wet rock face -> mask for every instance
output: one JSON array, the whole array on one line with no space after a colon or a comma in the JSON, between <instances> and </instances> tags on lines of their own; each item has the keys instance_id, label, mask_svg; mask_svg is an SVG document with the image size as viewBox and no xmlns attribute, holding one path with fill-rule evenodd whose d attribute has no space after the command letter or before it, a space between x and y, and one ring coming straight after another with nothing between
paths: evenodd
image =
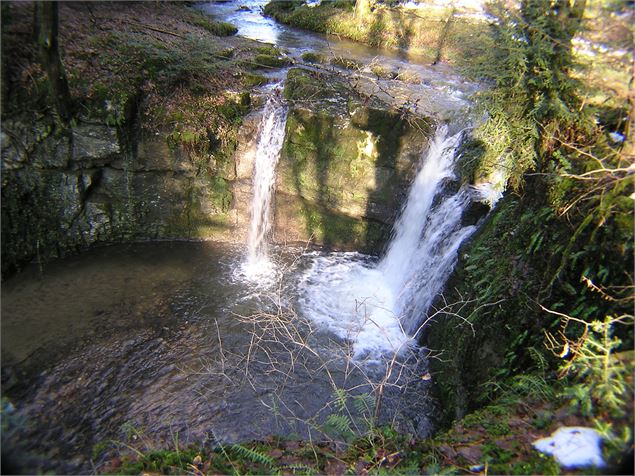
<instances>
[{"instance_id":1,"label":"wet rock face","mask_svg":"<svg viewBox=\"0 0 635 476\"><path fill-rule=\"evenodd\" d=\"M121 153L121 150L117 134L116 128L103 125L81 125L73 129L72 134L72 152L71 161L74 167L83 167L88 168L102 166L109 163Z\"/></svg>"},{"instance_id":2,"label":"wet rock face","mask_svg":"<svg viewBox=\"0 0 635 476\"><path fill-rule=\"evenodd\" d=\"M6 120L2 130L2 275L16 269L33 258L44 259L82 248L94 243L136 239L221 237L231 235L229 214L232 198L229 181L236 176L233 170L215 170L195 164L188 152L181 147L170 147L164 136L140 135L133 144L124 144L116 128L103 124L80 124L61 134L42 124L28 125Z\"/></svg>"},{"instance_id":3,"label":"wet rock face","mask_svg":"<svg viewBox=\"0 0 635 476\"><path fill-rule=\"evenodd\" d=\"M315 92L311 90L311 73L291 71L286 92L290 104L285 141L278 168L276 196L276 239L281 242L309 240L335 248L356 249L378 252L386 242L431 133L431 120L404 118L400 113L385 106L369 105L351 91L335 86Z\"/></svg>"}]
</instances>

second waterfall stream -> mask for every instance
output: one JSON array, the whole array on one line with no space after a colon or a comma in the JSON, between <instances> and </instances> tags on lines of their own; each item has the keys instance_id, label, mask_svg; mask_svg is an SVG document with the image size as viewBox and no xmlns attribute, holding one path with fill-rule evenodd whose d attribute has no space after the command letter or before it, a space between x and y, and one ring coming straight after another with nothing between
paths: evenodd
<instances>
[{"instance_id":1,"label":"second waterfall stream","mask_svg":"<svg viewBox=\"0 0 635 476\"><path fill-rule=\"evenodd\" d=\"M320 327L352 343L353 355L356 359L373 361L410 348L418 334L427 312L442 289L456 262L458 250L462 242L474 232L475 225L462 226L462 217L471 201L483 199L481 191L471 186L450 189L449 184L455 180L454 169L462 132L451 134L447 125L440 125L421 159L417 173L383 256L379 261L361 253L338 252L309 252L310 264L298 283L300 312ZM253 174L253 193L247 258L242 271L254 282L267 282L275 278L275 267L269 255L268 240L272 225L272 211L275 192L276 168L284 140L287 107L275 88L266 104L260 128Z\"/></svg>"},{"instance_id":2,"label":"second waterfall stream","mask_svg":"<svg viewBox=\"0 0 635 476\"><path fill-rule=\"evenodd\" d=\"M428 310L443 287L456 262L459 246L477 228L462 225L463 214L472 200L482 200L479 190L469 186L464 186L453 192L448 185L456 179L453 171L462 133L450 134L446 125L440 125L422 159L401 213L393 228L392 236L384 255L378 262L358 253L315 253L311 266L304 275L300 284L300 301L302 313L318 324L352 343L353 357L359 360L373 361L382 357L388 358L409 348L413 344Z\"/></svg>"}]
</instances>

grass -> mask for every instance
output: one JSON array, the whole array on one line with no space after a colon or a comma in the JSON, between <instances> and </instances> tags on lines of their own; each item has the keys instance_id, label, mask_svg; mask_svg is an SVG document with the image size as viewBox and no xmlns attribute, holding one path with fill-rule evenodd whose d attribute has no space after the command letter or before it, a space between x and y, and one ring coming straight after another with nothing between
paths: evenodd
<instances>
[{"instance_id":1,"label":"grass","mask_svg":"<svg viewBox=\"0 0 635 476\"><path fill-rule=\"evenodd\" d=\"M290 64L291 61L287 58L269 54L259 53L253 59L252 65L256 68L266 67L273 68L279 68Z\"/></svg>"},{"instance_id":2,"label":"grass","mask_svg":"<svg viewBox=\"0 0 635 476\"><path fill-rule=\"evenodd\" d=\"M351 70L361 70L364 66L362 63L353 59L339 56L331 59L330 63L332 65Z\"/></svg>"},{"instance_id":3,"label":"grass","mask_svg":"<svg viewBox=\"0 0 635 476\"><path fill-rule=\"evenodd\" d=\"M185 12L185 20L192 25L199 27L216 36L221 37L228 37L236 34L238 30L234 25L226 22L214 20L202 12L198 10L188 8Z\"/></svg>"},{"instance_id":4,"label":"grass","mask_svg":"<svg viewBox=\"0 0 635 476\"><path fill-rule=\"evenodd\" d=\"M373 46L402 49L422 54L428 62L443 60L455 62L462 58L469 58L475 44L479 44L482 36L488 33L484 24L457 17L449 9L422 11L415 13L405 10L381 6L377 6L368 18L358 18L348 2L324 2L318 7L309 7L291 2L273 1L265 6L265 13L286 24L305 29L344 37Z\"/></svg>"}]
</instances>

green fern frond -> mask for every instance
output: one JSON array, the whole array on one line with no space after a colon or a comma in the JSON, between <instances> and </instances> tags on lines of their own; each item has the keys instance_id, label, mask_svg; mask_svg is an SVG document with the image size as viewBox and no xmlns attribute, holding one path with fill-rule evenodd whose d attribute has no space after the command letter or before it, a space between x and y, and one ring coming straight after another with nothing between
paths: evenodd
<instances>
[{"instance_id":1,"label":"green fern frond","mask_svg":"<svg viewBox=\"0 0 635 476\"><path fill-rule=\"evenodd\" d=\"M286 475L290 472L293 474L298 474L313 475L318 473L315 468L306 465L300 464L293 464L289 465L285 465L283 468Z\"/></svg>"},{"instance_id":2,"label":"green fern frond","mask_svg":"<svg viewBox=\"0 0 635 476\"><path fill-rule=\"evenodd\" d=\"M231 450L237 454L237 455L254 463L261 464L270 468L273 467L274 462L271 457L256 450L251 449L246 447L239 444L235 444L231 446Z\"/></svg>"},{"instance_id":3,"label":"green fern frond","mask_svg":"<svg viewBox=\"0 0 635 476\"><path fill-rule=\"evenodd\" d=\"M347 415L334 414L330 414L326 421L326 427L331 428L341 435L344 436L353 434L351 426L351 422Z\"/></svg>"},{"instance_id":4,"label":"green fern frond","mask_svg":"<svg viewBox=\"0 0 635 476\"><path fill-rule=\"evenodd\" d=\"M371 413L375 406L375 399L373 395L366 393L360 395L356 395L353 399L353 403L355 410L359 413L363 415L367 415Z\"/></svg>"},{"instance_id":5,"label":"green fern frond","mask_svg":"<svg viewBox=\"0 0 635 476\"><path fill-rule=\"evenodd\" d=\"M343 389L335 389L335 405L338 410L338 411L343 412L346 410L347 398L347 392Z\"/></svg>"}]
</instances>

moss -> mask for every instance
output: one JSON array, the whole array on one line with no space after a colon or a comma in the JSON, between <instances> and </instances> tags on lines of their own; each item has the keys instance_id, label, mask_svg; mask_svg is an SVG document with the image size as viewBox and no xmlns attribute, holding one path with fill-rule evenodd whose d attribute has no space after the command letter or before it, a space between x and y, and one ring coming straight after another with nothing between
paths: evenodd
<instances>
[{"instance_id":1,"label":"moss","mask_svg":"<svg viewBox=\"0 0 635 476\"><path fill-rule=\"evenodd\" d=\"M366 251L377 251L383 244L389 231L389 227L382 223L357 219L325 210L318 205L312 205L307 203L303 206L301 218L304 224L308 236L313 236L316 241L330 247L341 249L350 249Z\"/></svg>"},{"instance_id":2,"label":"moss","mask_svg":"<svg viewBox=\"0 0 635 476\"><path fill-rule=\"evenodd\" d=\"M463 141L459 148L458 155L459 159L458 170L458 175L464 183L474 183L477 175L483 175L483 172L478 170L481 168L481 159L485 153L486 147L482 140L472 137L467 140Z\"/></svg>"},{"instance_id":3,"label":"moss","mask_svg":"<svg viewBox=\"0 0 635 476\"><path fill-rule=\"evenodd\" d=\"M371 72L376 76L379 78L384 79L396 79L398 74L395 72L379 65L376 65L376 64L371 66Z\"/></svg>"},{"instance_id":4,"label":"moss","mask_svg":"<svg viewBox=\"0 0 635 476\"><path fill-rule=\"evenodd\" d=\"M302 60L309 63L323 63L325 59L324 58L321 54L316 53L312 52L306 52L301 55Z\"/></svg>"},{"instance_id":5,"label":"moss","mask_svg":"<svg viewBox=\"0 0 635 476\"><path fill-rule=\"evenodd\" d=\"M246 87L250 88L266 84L270 81L266 76L260 74L250 73L244 73L241 77L242 84Z\"/></svg>"},{"instance_id":6,"label":"moss","mask_svg":"<svg viewBox=\"0 0 635 476\"><path fill-rule=\"evenodd\" d=\"M397 156L401 150L403 140L425 142L426 138L430 136L432 128L431 120L423 118L407 118L397 111L368 107L356 107L351 113L352 124L359 129L372 132L378 139L377 147L379 154L379 160L378 165L394 165Z\"/></svg>"},{"instance_id":7,"label":"moss","mask_svg":"<svg viewBox=\"0 0 635 476\"><path fill-rule=\"evenodd\" d=\"M207 15L197 10L190 10L191 13L188 19L191 24L201 27L216 36L223 37L231 36L236 34L238 30L235 26L229 23L220 21L213 20Z\"/></svg>"},{"instance_id":8,"label":"moss","mask_svg":"<svg viewBox=\"0 0 635 476\"><path fill-rule=\"evenodd\" d=\"M481 382L494 381L541 366L556 365L555 357L544 352L544 331L556 333L561 323L557 317L544 312L538 304L559 311L564 310L577 319L592 320L598 316L615 315L623 312L619 303L606 301L579 284L580 276L587 276L595 282L608 277L609 269L620 269L625 254L632 256L632 247L614 242L610 245L606 238L610 235L615 239L618 220L614 219L604 222L604 229L579 240L584 232L580 225L576 225L579 235L575 236L573 227L563 221L549 205L544 186L535 182L532 190L520 199L508 195L499 203L487 222L461 253L461 258L443 296L449 302L461 302L453 309L469 321L470 325L457 325L449 315L431 324L426 331L426 344L432 348L443 349L448 357L446 362L431 362L432 372L444 374L436 387L439 397L448 405L446 416L448 420L480 405L492 397L492 389L481 386ZM629 342L633 335L625 330L620 337ZM570 258L574 245L577 250L574 258ZM467 296L475 301L465 304Z\"/></svg>"},{"instance_id":9,"label":"moss","mask_svg":"<svg viewBox=\"0 0 635 476\"><path fill-rule=\"evenodd\" d=\"M353 59L343 57L339 56L334 58L330 60L331 65L337 66L345 69L356 70L361 70L364 65L360 62Z\"/></svg>"},{"instance_id":10,"label":"moss","mask_svg":"<svg viewBox=\"0 0 635 476\"><path fill-rule=\"evenodd\" d=\"M53 177L28 171L6 172L2 175L2 276L12 273L33 259L43 260L61 254L67 246L75 244L65 235L65 225L63 221L65 202L61 200L56 192L58 185Z\"/></svg>"},{"instance_id":11,"label":"moss","mask_svg":"<svg viewBox=\"0 0 635 476\"><path fill-rule=\"evenodd\" d=\"M293 68L288 73L285 83L284 95L287 100L312 101L316 101L320 99L334 99L341 98L348 96L349 92L346 87L336 76L321 72L312 71L300 68Z\"/></svg>"},{"instance_id":12,"label":"moss","mask_svg":"<svg viewBox=\"0 0 635 476\"><path fill-rule=\"evenodd\" d=\"M232 204L233 196L230 190L228 182L224 179L220 177L212 177L210 185L210 190L212 197L211 202L216 210L221 213L225 213L228 212Z\"/></svg>"},{"instance_id":13,"label":"moss","mask_svg":"<svg viewBox=\"0 0 635 476\"><path fill-rule=\"evenodd\" d=\"M229 219L227 214L233 199L228 182L218 177L212 177L209 182L209 187L202 189L198 189L191 184L181 208L177 206L165 221L164 228L160 231L160 236L169 237L184 237L192 239L203 239L218 238L226 233L229 228Z\"/></svg>"},{"instance_id":14,"label":"moss","mask_svg":"<svg viewBox=\"0 0 635 476\"><path fill-rule=\"evenodd\" d=\"M258 68L262 67L277 68L283 67L288 65L292 62L289 58L277 56L278 55L264 54L260 53L260 54L255 55L251 64L255 67Z\"/></svg>"},{"instance_id":15,"label":"moss","mask_svg":"<svg viewBox=\"0 0 635 476\"><path fill-rule=\"evenodd\" d=\"M255 50L259 53L264 55L273 56L277 57L281 55L281 52L276 46L272 45L268 45L264 46L260 46L255 48Z\"/></svg>"},{"instance_id":16,"label":"moss","mask_svg":"<svg viewBox=\"0 0 635 476\"><path fill-rule=\"evenodd\" d=\"M390 216L372 211L375 203L379 203L391 210L399 208L403 193L406 172L418 158L422 145L427 141L429 126L422 119L422 130L415 126L415 122L403 120L398 113L378 109L358 107L351 117L342 117L329 111L292 108L287 118L287 131L279 166L279 189L289 196L294 196L301 201L302 221L307 237L313 235L317 241L336 247L350 248L356 244L367 250L378 251L388 237ZM414 145L416 152L410 157L403 148ZM302 73L298 76L303 80L312 76ZM337 233L342 233L351 239L338 238Z\"/></svg>"},{"instance_id":17,"label":"moss","mask_svg":"<svg viewBox=\"0 0 635 476\"><path fill-rule=\"evenodd\" d=\"M481 37L487 33L487 26L482 22L474 22L455 16L451 9L430 9L423 14L411 12L406 10L377 5L370 15L362 19L357 16L347 1L332 2L326 1L315 7L309 7L298 2L282 2L275 0L265 6L265 13L273 17L280 22L316 32L333 34L374 46L405 49L422 53L428 61L449 60L454 61L472 56L474 49L482 45Z\"/></svg>"}]
</instances>

